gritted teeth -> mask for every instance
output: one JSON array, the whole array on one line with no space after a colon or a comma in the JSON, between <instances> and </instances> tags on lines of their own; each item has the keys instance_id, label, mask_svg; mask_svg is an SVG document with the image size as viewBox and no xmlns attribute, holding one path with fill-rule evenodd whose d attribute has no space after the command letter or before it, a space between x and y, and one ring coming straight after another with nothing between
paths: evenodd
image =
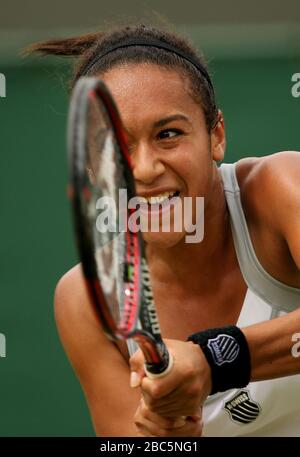
<instances>
[{"instance_id":1,"label":"gritted teeth","mask_svg":"<svg viewBox=\"0 0 300 457\"><path fill-rule=\"evenodd\" d=\"M142 197L142 200L148 203L149 205L160 204L169 199L175 196L178 196L180 192L178 191L171 191L169 192L164 192L164 193L153 196L146 197Z\"/></svg>"}]
</instances>

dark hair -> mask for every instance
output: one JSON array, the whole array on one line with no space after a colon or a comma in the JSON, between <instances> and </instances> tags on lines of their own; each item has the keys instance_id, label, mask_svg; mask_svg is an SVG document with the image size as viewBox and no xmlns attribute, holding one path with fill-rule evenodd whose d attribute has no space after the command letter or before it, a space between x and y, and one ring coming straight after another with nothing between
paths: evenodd
<instances>
[{"instance_id":1,"label":"dark hair","mask_svg":"<svg viewBox=\"0 0 300 457\"><path fill-rule=\"evenodd\" d=\"M191 95L202 107L204 111L208 132L214 127L218 118L218 111L213 88L204 74L207 70L204 57L196 51L186 38L181 37L174 33L169 32L150 26L136 25L134 26L127 26L120 29L104 32L91 33L80 36L63 39L50 40L33 44L25 49L26 54L38 52L43 55L70 56L79 57L74 69L73 77L70 84L72 88L78 79L84 75L94 75L105 72L117 65L125 64L129 62L157 64L166 68L179 70L183 77L188 77L190 84ZM121 46L124 40L156 40L164 44L177 48L181 54L186 55L186 59L179 55L164 49L153 46L146 46L140 45L136 46L120 47L106 54L107 50L113 47ZM197 67L191 63L189 59L196 63ZM98 54L104 56L97 59ZM203 68L203 72L198 70Z\"/></svg>"}]
</instances>

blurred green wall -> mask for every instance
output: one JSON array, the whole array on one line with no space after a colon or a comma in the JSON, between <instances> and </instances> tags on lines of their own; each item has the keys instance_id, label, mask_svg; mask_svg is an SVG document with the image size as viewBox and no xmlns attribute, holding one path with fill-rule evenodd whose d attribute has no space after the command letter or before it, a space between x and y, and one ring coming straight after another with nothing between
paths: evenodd
<instances>
[{"instance_id":1,"label":"blurred green wall","mask_svg":"<svg viewBox=\"0 0 300 457\"><path fill-rule=\"evenodd\" d=\"M46 66L43 60L40 66L25 64L0 68L7 78L7 97L0 99L1 142L0 193L1 202L0 275L1 289L0 332L5 334L7 341L7 358L0 358L0 436L92 436L93 432L83 394L61 347L56 330L53 315L53 292L57 281L64 272L77 262L70 219L70 213L65 191L67 175L66 168L65 131L68 95L63 83L62 74L66 74L66 66ZM299 150L300 99L291 97L291 75L300 71L300 58L293 58L212 60L210 66L216 88L219 103L224 113L228 140L226 161L231 162L245 156L259 156L286 149Z\"/></svg>"}]
</instances>

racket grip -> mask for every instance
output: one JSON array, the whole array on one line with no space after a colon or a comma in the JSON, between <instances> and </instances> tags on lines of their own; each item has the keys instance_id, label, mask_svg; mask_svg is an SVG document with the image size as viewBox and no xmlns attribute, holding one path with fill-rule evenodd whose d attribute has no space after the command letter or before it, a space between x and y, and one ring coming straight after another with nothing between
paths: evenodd
<instances>
[{"instance_id":1,"label":"racket grip","mask_svg":"<svg viewBox=\"0 0 300 457\"><path fill-rule=\"evenodd\" d=\"M145 363L144 367L146 375L151 379L154 379L166 376L171 370L173 366L173 362L174 363L172 355L169 352L168 364L166 368L162 371L158 373L154 373L150 371L147 367L147 364Z\"/></svg>"},{"instance_id":2,"label":"racket grip","mask_svg":"<svg viewBox=\"0 0 300 457\"><path fill-rule=\"evenodd\" d=\"M154 379L163 377L167 375L171 370L173 366L174 362L174 360L172 356L169 351L169 362L167 368L163 371L159 373L153 373L148 370L147 369L147 364L144 365L145 372L148 378L149 377L150 379ZM182 421L186 421L187 417L188 416L181 416Z\"/></svg>"}]
</instances>

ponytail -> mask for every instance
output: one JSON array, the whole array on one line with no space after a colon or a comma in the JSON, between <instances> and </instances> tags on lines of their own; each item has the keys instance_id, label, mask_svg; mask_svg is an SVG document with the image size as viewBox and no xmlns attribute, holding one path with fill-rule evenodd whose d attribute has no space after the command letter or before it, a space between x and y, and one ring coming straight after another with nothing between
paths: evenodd
<instances>
[{"instance_id":1,"label":"ponytail","mask_svg":"<svg viewBox=\"0 0 300 457\"><path fill-rule=\"evenodd\" d=\"M37 53L43 56L51 55L60 56L71 56L75 57L83 55L87 51L95 45L105 35L102 31L97 33L91 33L80 36L72 37L64 39L58 39L48 40L40 42L35 43L28 46L22 51L22 55L25 56Z\"/></svg>"}]
</instances>

